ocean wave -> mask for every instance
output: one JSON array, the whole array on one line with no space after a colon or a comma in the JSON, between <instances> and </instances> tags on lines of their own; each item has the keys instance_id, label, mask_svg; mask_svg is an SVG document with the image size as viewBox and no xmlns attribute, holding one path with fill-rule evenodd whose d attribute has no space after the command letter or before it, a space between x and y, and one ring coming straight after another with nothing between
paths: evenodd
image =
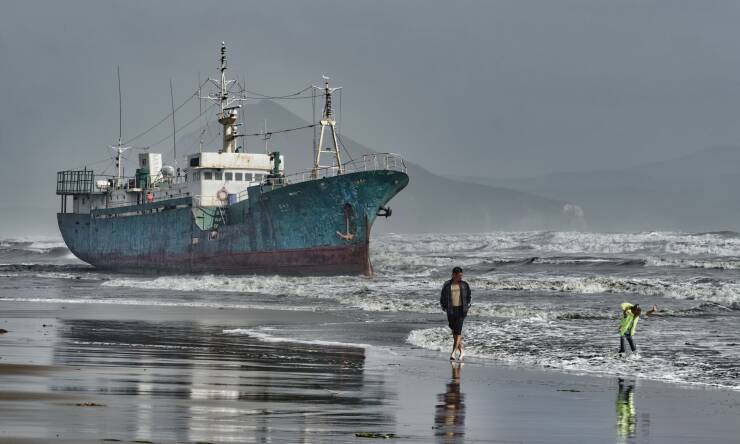
<instances>
[{"instance_id":1,"label":"ocean wave","mask_svg":"<svg viewBox=\"0 0 740 444\"><path fill-rule=\"evenodd\" d=\"M655 255L675 254L693 256L709 256L740 257L740 234L727 232L693 233L671 232L608 233L569 232L494 232L473 234L427 234L405 235L385 235L375 239L383 249L403 253L420 254L433 253L466 252L473 256L510 251L514 252L531 251L565 254L630 254L639 253Z\"/></svg>"},{"instance_id":2,"label":"ocean wave","mask_svg":"<svg viewBox=\"0 0 740 444\"><path fill-rule=\"evenodd\" d=\"M546 251L554 251L570 253L600 253L615 254L626 253L659 252L670 254L725 256L740 256L740 237L734 237L713 233L696 234L675 232L612 233L552 232L539 247Z\"/></svg>"},{"instance_id":3,"label":"ocean wave","mask_svg":"<svg viewBox=\"0 0 740 444\"><path fill-rule=\"evenodd\" d=\"M606 265L625 266L643 266L647 262L643 259L615 257L573 256L550 256L548 257L535 257L528 263L551 265L575 265L598 266Z\"/></svg>"},{"instance_id":4,"label":"ocean wave","mask_svg":"<svg viewBox=\"0 0 740 444\"><path fill-rule=\"evenodd\" d=\"M740 269L740 258L736 257L722 258L723 257L700 259L670 258L671 257L650 257L645 260L645 265L649 266L658 267L692 268L703 269L736 270Z\"/></svg>"},{"instance_id":5,"label":"ocean wave","mask_svg":"<svg viewBox=\"0 0 740 444\"><path fill-rule=\"evenodd\" d=\"M649 267L658 268L735 270L740 268L740 235L727 232L697 233L663 232L618 233L540 232L495 232L472 234L438 234L382 235L374 239L371 245L371 256L377 273L382 276L427 277L442 277L448 274L453 266L462 266L467 272L484 273L500 269L534 266L541 267L613 267L632 268Z\"/></svg>"},{"instance_id":6,"label":"ocean wave","mask_svg":"<svg viewBox=\"0 0 740 444\"><path fill-rule=\"evenodd\" d=\"M712 353L705 352L702 360L696 357L697 350L691 348L691 344L684 344L684 339L671 343L661 339L659 335L641 334L638 344L646 343L648 352L641 355L631 355L626 358L617 357L618 336L614 335L603 335L605 331L612 332L611 325L596 323L590 328L576 328L552 325L545 326L513 322L469 322L465 328L465 353L470 357L532 367L541 367L588 373L637 376L649 379L690 384L699 384L725 387L740 391L739 372L735 363L738 357L731 344L715 348ZM410 344L425 349L449 353L451 342L449 329L442 327L412 330L405 341Z\"/></svg>"},{"instance_id":7,"label":"ocean wave","mask_svg":"<svg viewBox=\"0 0 740 444\"><path fill-rule=\"evenodd\" d=\"M246 293L290 296L297 300L308 301L315 300L326 301L371 312L441 313L438 300L438 281L429 281L429 287L424 288L417 282L412 282L405 288L396 282L347 277L335 279L329 285L324 278L269 276L245 276L241 277L210 275L203 276L172 276L146 279L136 278L116 278L103 282L101 286L112 287L127 287L195 292L208 291L234 293ZM470 315L489 317L494 316L515 317L534 320L545 320L553 316L553 311L536 310L522 306L501 304L479 301L471 307Z\"/></svg>"},{"instance_id":8,"label":"ocean wave","mask_svg":"<svg viewBox=\"0 0 740 444\"><path fill-rule=\"evenodd\" d=\"M45 279L80 280L105 280L106 277L96 272L94 268L81 263L65 264L24 264L0 264L0 276L11 278L25 278L29 277Z\"/></svg>"},{"instance_id":9,"label":"ocean wave","mask_svg":"<svg viewBox=\"0 0 740 444\"><path fill-rule=\"evenodd\" d=\"M726 230L722 231L720 231L704 232L691 234L691 235L698 236L713 235L728 238L740 238L740 232Z\"/></svg>"},{"instance_id":10,"label":"ocean wave","mask_svg":"<svg viewBox=\"0 0 740 444\"><path fill-rule=\"evenodd\" d=\"M185 275L163 276L154 278L144 277L130 277L114 278L102 283L102 286L111 287L128 287L152 290L171 290L187 292L205 292L253 293L277 295L291 295L306 296L322 286L327 287L325 278L307 277L257 276L259 275L243 276L219 275L205 274L207 275Z\"/></svg>"},{"instance_id":11,"label":"ocean wave","mask_svg":"<svg viewBox=\"0 0 740 444\"><path fill-rule=\"evenodd\" d=\"M216 292L272 295L290 297L297 301L323 300L371 312L402 312L439 313L438 299L440 280L432 278L392 278L335 277L329 282L324 278L316 277L185 275L181 276L143 277L113 277L100 283L104 287L127 287L145 289L190 292ZM471 282L477 291L516 292L532 293L617 294L657 297L708 302L730 307L740 303L740 283L706 278L697 278L680 280L650 277L630 278L606 275L586 276L564 276L528 275L491 273L487 275L476 276ZM470 310L473 315L490 317L503 316L515 306L477 299ZM530 307L526 313L521 309L511 316L521 316L527 319L549 319L562 313L547 307L547 312Z\"/></svg>"},{"instance_id":12,"label":"ocean wave","mask_svg":"<svg viewBox=\"0 0 740 444\"><path fill-rule=\"evenodd\" d=\"M56 259L74 259L74 257L63 241L59 239L49 238L39 238L35 239L4 239L0 240L0 261L16 264L15 263L31 262L40 260L47 261L52 261Z\"/></svg>"},{"instance_id":13,"label":"ocean wave","mask_svg":"<svg viewBox=\"0 0 740 444\"><path fill-rule=\"evenodd\" d=\"M323 307L278 304L242 303L231 303L227 301L196 301L174 300L162 300L123 298L92 298L76 299L54 298L22 297L0 297L0 301L11 302L41 303L75 305L92 304L132 306L180 307L185 308L218 309L257 310L292 311L305 312L328 311L332 311L331 308Z\"/></svg>"},{"instance_id":14,"label":"ocean wave","mask_svg":"<svg viewBox=\"0 0 740 444\"><path fill-rule=\"evenodd\" d=\"M657 278L630 278L614 276L546 276L528 277L489 275L481 279L477 284L487 289L501 291L550 292L586 294L615 293L662 297L686 300L697 300L730 304L740 302L740 283L733 281L723 281L706 278L695 278L684 280Z\"/></svg>"},{"instance_id":15,"label":"ocean wave","mask_svg":"<svg viewBox=\"0 0 740 444\"><path fill-rule=\"evenodd\" d=\"M95 270L93 267L83 263L65 264L46 264L24 263L20 263L18 264L0 264L0 272L81 272L89 272Z\"/></svg>"}]
</instances>

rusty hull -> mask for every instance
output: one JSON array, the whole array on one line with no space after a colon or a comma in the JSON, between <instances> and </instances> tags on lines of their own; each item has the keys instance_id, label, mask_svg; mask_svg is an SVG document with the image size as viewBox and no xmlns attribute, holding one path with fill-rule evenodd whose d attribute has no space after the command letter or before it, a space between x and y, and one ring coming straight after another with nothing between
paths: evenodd
<instances>
[{"instance_id":1,"label":"rusty hull","mask_svg":"<svg viewBox=\"0 0 740 444\"><path fill-rule=\"evenodd\" d=\"M249 187L249 198L227 208L224 215L207 220L201 217L204 209L178 199L179 205L144 205L125 208L118 212L107 210L90 214L58 213L58 222L61 233L72 253L85 262L102 269L142 273L178 273L201 272L240 274L259 273L296 274L372 274L369 252L370 233L379 209L408 184L409 178L404 172L381 170L360 172L325 178L274 188L261 186Z\"/></svg>"}]
</instances>

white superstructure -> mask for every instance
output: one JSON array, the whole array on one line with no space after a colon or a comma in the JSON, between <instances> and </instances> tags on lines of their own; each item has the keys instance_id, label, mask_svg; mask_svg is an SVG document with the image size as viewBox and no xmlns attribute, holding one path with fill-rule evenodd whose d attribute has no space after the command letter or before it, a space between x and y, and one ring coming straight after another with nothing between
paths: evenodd
<instances>
[{"instance_id":1,"label":"white superstructure","mask_svg":"<svg viewBox=\"0 0 740 444\"><path fill-rule=\"evenodd\" d=\"M220 64L220 79L210 79L218 92L200 98L216 102L220 108L217 116L222 128L222 147L216 152L202 152L190 155L185 169L163 165L161 153L139 153L136 178L123 178L122 155L129 147L123 147L119 138L118 146L112 147L116 152L116 162L117 176L108 180L96 181L91 194L73 196L73 207L75 213L86 213L93 209L143 204L179 197L192 197L197 206L222 206L249 198L245 190L250 186L258 185L271 175L282 176L284 172L284 159L281 155L276 163L274 159L275 154L236 152L236 140L239 136L237 119L241 101L246 99L229 93L229 86L236 81L226 79L227 60L226 47L222 42Z\"/></svg>"},{"instance_id":2,"label":"white superstructure","mask_svg":"<svg viewBox=\"0 0 740 444\"><path fill-rule=\"evenodd\" d=\"M262 182L271 174L273 162L269 154L222 152L203 152L189 156L188 169L188 188L192 196L198 197L201 205L210 206L217 206L223 204L223 199L219 198L219 191L224 191L228 194L235 195L231 203L247 198L245 191L248 186L256 185ZM283 156L280 156L279 175L284 174Z\"/></svg>"}]
</instances>

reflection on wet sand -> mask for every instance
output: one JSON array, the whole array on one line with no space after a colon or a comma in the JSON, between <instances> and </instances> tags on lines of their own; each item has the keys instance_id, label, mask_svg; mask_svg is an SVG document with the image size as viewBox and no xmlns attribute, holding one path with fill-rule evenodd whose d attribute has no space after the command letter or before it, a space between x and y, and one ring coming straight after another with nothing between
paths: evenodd
<instances>
[{"instance_id":1,"label":"reflection on wet sand","mask_svg":"<svg viewBox=\"0 0 740 444\"><path fill-rule=\"evenodd\" d=\"M624 379L618 378L618 390L616 402L617 423L616 421L617 436L620 441L634 437L636 429L636 413L634 403L634 384L630 383L625 383Z\"/></svg>"},{"instance_id":2,"label":"reflection on wet sand","mask_svg":"<svg viewBox=\"0 0 740 444\"><path fill-rule=\"evenodd\" d=\"M616 410L617 416L616 420L617 442L624 442L636 436L638 425L637 413L634 400L635 394L635 383L630 381L626 381L622 378L618 378L618 389L616 401ZM644 437L649 435L650 417L648 413L643 413L639 421L641 433Z\"/></svg>"},{"instance_id":3,"label":"reflection on wet sand","mask_svg":"<svg viewBox=\"0 0 740 444\"><path fill-rule=\"evenodd\" d=\"M449 443L464 442L465 426L465 404L464 402L465 394L461 392L461 376L463 364L459 363L451 362L451 380L446 386L446 392L438 394L438 402L435 413L435 434L438 442Z\"/></svg>"},{"instance_id":4,"label":"reflection on wet sand","mask_svg":"<svg viewBox=\"0 0 740 444\"><path fill-rule=\"evenodd\" d=\"M64 436L123 439L232 442L305 441L343 439L360 430L394 431L394 417L387 413L386 401L394 398L385 387L382 375L364 370L365 351L360 348L288 343L265 343L249 337L224 334L222 326L208 326L193 322L93 321L64 321L57 330L59 336L53 351L54 364L69 369L66 375L58 374L48 382L50 391L68 393L104 405L97 408L71 408L67 405L46 405L31 418L23 418L28 425Z\"/></svg>"}]
</instances>

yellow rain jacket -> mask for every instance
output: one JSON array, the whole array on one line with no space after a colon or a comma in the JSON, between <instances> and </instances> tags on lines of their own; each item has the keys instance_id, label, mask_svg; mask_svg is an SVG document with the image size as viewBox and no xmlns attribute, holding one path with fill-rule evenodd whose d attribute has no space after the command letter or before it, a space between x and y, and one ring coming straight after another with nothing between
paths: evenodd
<instances>
[{"instance_id":1,"label":"yellow rain jacket","mask_svg":"<svg viewBox=\"0 0 740 444\"><path fill-rule=\"evenodd\" d=\"M624 315L626 309L631 309L634 305L628 302L625 302L620 305L623 315L623 317L620 323L620 335L624 335L625 333L629 332L630 336L634 335L639 318L639 316L634 316L631 311L627 311Z\"/></svg>"}]
</instances>

